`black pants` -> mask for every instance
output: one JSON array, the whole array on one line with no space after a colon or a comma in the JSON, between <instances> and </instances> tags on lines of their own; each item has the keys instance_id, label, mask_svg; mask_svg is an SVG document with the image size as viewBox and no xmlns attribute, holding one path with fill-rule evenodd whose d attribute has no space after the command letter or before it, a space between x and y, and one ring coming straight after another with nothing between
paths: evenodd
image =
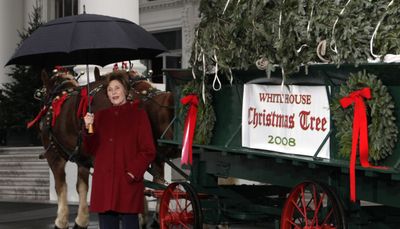
<instances>
[{"instance_id":1,"label":"black pants","mask_svg":"<svg viewBox=\"0 0 400 229\"><path fill-rule=\"evenodd\" d=\"M100 229L119 229L120 227L120 223L121 221L122 229L139 229L138 215L136 214L126 214L114 212L106 212L104 213L99 213L99 223Z\"/></svg>"}]
</instances>

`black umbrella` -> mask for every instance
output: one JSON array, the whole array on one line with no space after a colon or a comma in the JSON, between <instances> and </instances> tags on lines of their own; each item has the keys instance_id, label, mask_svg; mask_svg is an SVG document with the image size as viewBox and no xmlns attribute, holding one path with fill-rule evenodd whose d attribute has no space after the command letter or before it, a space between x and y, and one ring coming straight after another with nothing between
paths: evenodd
<instances>
[{"instance_id":1,"label":"black umbrella","mask_svg":"<svg viewBox=\"0 0 400 229\"><path fill-rule=\"evenodd\" d=\"M104 66L111 63L128 60L139 59L149 59L165 51L165 47L155 39L152 35L142 28L134 23L125 19L101 15L89 14L85 14L60 18L49 22L41 26L28 37L18 48L6 65L16 64L23 65L33 65L46 66L86 64L87 78L87 83L89 81L88 64L94 64ZM88 112L91 111L89 102ZM89 91L89 83L87 85Z\"/></svg>"},{"instance_id":2,"label":"black umbrella","mask_svg":"<svg viewBox=\"0 0 400 229\"><path fill-rule=\"evenodd\" d=\"M149 59L165 51L165 47L161 44L149 33L141 27L132 22L125 19L93 14L81 14L79 15L60 18L49 22L41 26L26 39L16 51L6 65L16 64L25 65L36 65L45 66L64 65L87 64L94 64L102 66L112 63L121 61L137 59Z\"/></svg>"}]
</instances>

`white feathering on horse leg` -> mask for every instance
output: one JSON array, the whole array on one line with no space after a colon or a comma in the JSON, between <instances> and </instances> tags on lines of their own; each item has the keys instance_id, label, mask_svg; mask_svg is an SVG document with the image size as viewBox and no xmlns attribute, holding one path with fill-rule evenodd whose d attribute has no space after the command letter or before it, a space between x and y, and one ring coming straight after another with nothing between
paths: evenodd
<instances>
[{"instance_id":1,"label":"white feathering on horse leg","mask_svg":"<svg viewBox=\"0 0 400 229\"><path fill-rule=\"evenodd\" d=\"M58 204L57 217L55 221L55 225L59 228L68 228L69 224L68 221L68 216L69 212L67 200L67 186L65 183L60 189L60 193L57 193L58 197Z\"/></svg>"},{"instance_id":2,"label":"white feathering on horse leg","mask_svg":"<svg viewBox=\"0 0 400 229\"><path fill-rule=\"evenodd\" d=\"M87 227L89 224L89 212L87 200L88 187L87 183L83 179L78 176L77 187L77 191L79 195L79 205L78 212L77 216L75 220L75 223L81 227Z\"/></svg>"}]
</instances>

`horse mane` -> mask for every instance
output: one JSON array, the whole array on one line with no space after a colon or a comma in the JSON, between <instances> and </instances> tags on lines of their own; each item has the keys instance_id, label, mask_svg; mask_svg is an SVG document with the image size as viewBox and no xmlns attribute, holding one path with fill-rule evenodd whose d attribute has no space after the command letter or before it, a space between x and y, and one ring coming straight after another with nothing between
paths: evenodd
<instances>
[{"instance_id":1,"label":"horse mane","mask_svg":"<svg viewBox=\"0 0 400 229\"><path fill-rule=\"evenodd\" d=\"M76 88L80 87L74 76L68 73L60 72L62 73L57 73L50 77L48 81L47 85L45 85L48 92L52 92L52 94L58 94L65 90L72 88Z\"/></svg>"},{"instance_id":2,"label":"horse mane","mask_svg":"<svg viewBox=\"0 0 400 229\"><path fill-rule=\"evenodd\" d=\"M136 98L142 95L149 94L150 92L159 91L153 85L152 83L147 80L147 78L143 77L136 71L132 70L133 71L119 70L115 70L111 72L104 75L97 75L95 71L95 78L97 83L100 83L104 85L104 86L107 85L109 78L113 76L123 76L129 83L130 87L130 91L128 97L129 98L134 97L132 98Z\"/></svg>"}]
</instances>

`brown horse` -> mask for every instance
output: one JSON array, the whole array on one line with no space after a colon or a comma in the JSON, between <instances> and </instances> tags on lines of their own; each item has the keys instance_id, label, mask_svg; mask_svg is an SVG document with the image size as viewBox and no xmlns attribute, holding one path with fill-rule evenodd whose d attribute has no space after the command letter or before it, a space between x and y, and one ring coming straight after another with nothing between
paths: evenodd
<instances>
[{"instance_id":1,"label":"brown horse","mask_svg":"<svg viewBox=\"0 0 400 229\"><path fill-rule=\"evenodd\" d=\"M82 150L79 146L81 129L81 122L76 112L81 99L80 92L80 88L74 78L70 75L62 73L58 73L49 78L46 72L42 70L42 79L46 94L44 101L44 105L39 115L40 119L39 127L42 141L45 151L42 156L46 158L55 180L55 188L58 199L58 204L57 217L55 221L55 228L68 228L68 210L67 189L65 173L65 165L68 160L88 161L88 157L85 158ZM88 179L89 175L88 170L83 163L78 163L78 176L76 188L79 195L79 206L74 228L86 228L88 224L89 220L88 202L86 201L88 189Z\"/></svg>"},{"instance_id":2,"label":"brown horse","mask_svg":"<svg viewBox=\"0 0 400 229\"><path fill-rule=\"evenodd\" d=\"M68 228L68 211L67 188L65 180L65 165L68 160L76 162L78 166L78 177L76 187L79 197L79 206L74 228L87 228L89 221L89 215L87 199L89 170L88 169L89 165L88 158L81 147L82 123L81 116L85 114L79 114L82 103L87 97L82 95L84 88L78 87L75 81L69 76L65 74L57 74L49 79L46 72L42 71L42 79L47 92L47 96L46 101L41 113L40 128L43 144L46 149L44 155L54 175L55 181L55 187L58 199L58 207L57 216L55 223L55 228ZM129 97L131 99L140 99L149 116L155 141L163 135L165 139L171 139L173 133L172 129L168 127L174 115L173 106L173 95L168 92L161 92L153 88L147 81L137 80L134 72L118 71L101 77L97 68L95 72L96 81L90 84L90 89L89 93L93 98L91 105L91 112L93 112L110 107L111 104L106 94L106 84L110 74L122 74L132 82ZM174 148L157 147L158 156L151 166L154 181L159 182L163 180L164 174L163 158L177 157L179 152Z\"/></svg>"}]
</instances>

